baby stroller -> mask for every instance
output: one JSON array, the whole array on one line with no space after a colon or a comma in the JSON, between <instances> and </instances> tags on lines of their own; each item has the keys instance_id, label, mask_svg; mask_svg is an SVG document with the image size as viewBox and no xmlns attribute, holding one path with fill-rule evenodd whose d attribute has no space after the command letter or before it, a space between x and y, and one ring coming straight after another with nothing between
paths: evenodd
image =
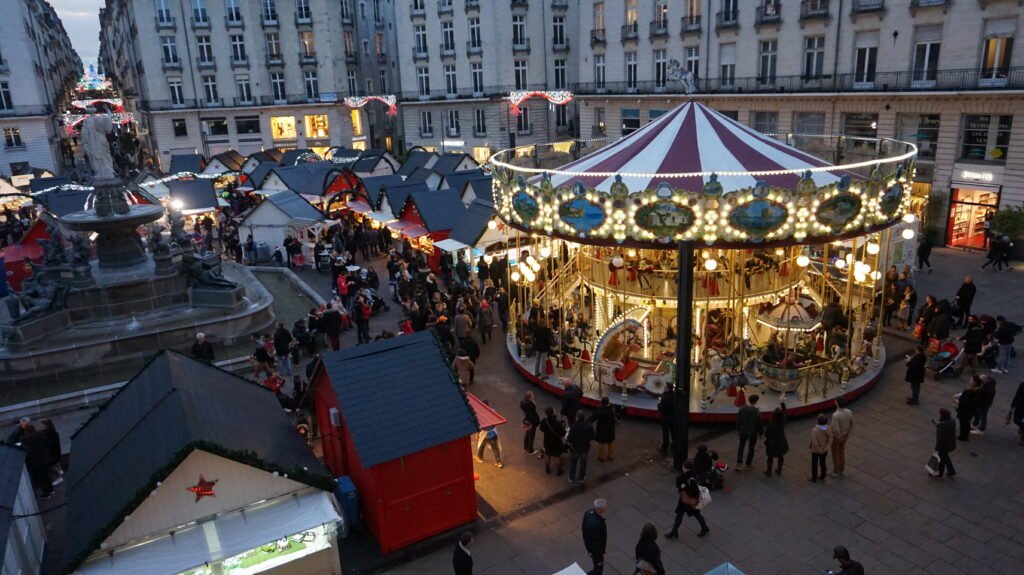
<instances>
[{"instance_id":1,"label":"baby stroller","mask_svg":"<svg viewBox=\"0 0 1024 575\"><path fill-rule=\"evenodd\" d=\"M376 290L369 288L363 288L359 293L366 298L366 302L370 303L372 311L372 315L375 315L382 310L387 311L390 309L389 307L383 299L377 295Z\"/></svg>"},{"instance_id":2,"label":"baby stroller","mask_svg":"<svg viewBox=\"0 0 1024 575\"><path fill-rule=\"evenodd\" d=\"M963 349L958 347L954 342L950 341L945 343L940 346L938 351L929 358L927 367L935 372L935 378L938 379L944 375L958 376L963 371L963 358L964 354Z\"/></svg>"}]
</instances>

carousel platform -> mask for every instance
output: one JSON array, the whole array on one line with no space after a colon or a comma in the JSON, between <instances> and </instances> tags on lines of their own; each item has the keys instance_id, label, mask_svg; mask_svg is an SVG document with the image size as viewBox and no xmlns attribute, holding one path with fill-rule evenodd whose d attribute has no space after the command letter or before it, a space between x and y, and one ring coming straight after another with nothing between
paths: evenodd
<instances>
[{"instance_id":1,"label":"carousel platform","mask_svg":"<svg viewBox=\"0 0 1024 575\"><path fill-rule=\"evenodd\" d=\"M582 402L586 407L597 408L602 397L608 396L613 405L624 407L626 415L658 419L658 397L650 393L632 390L624 395L621 387L604 385L595 381L589 364L581 367L581 361L573 358L567 370L555 358L551 358L553 373L539 377L534 374L535 356L521 357L515 337L510 335L506 340L506 347L511 361L524 378L555 396L561 397L564 392L564 381L570 380L580 386L584 393ZM883 345L877 356L869 362L864 372L850 378L845 386L839 384L831 385L812 384L806 389L802 387L785 395L787 416L794 417L816 414L833 408L835 399L852 400L870 391L879 380L886 361L886 353ZM690 421L696 423L733 423L741 405L736 405L736 398L725 391L719 392L712 402L702 406L711 389L709 384L701 395L691 393L690 406ZM766 416L775 409L783 398L782 394L762 385L750 385L745 388L745 394L756 394L760 396L758 407Z\"/></svg>"}]
</instances>

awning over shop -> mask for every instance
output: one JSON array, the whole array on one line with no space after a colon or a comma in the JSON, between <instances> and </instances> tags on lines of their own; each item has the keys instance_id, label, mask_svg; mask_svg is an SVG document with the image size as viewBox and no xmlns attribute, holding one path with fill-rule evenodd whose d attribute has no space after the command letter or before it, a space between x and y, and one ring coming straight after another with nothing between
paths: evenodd
<instances>
[{"instance_id":1,"label":"awning over shop","mask_svg":"<svg viewBox=\"0 0 1024 575\"><path fill-rule=\"evenodd\" d=\"M448 238L435 243L434 246L446 252L455 252L470 247L454 239Z\"/></svg>"},{"instance_id":2,"label":"awning over shop","mask_svg":"<svg viewBox=\"0 0 1024 575\"><path fill-rule=\"evenodd\" d=\"M354 212L361 214L368 214L373 211L371 207L365 202L358 200L349 200L345 205Z\"/></svg>"},{"instance_id":3,"label":"awning over shop","mask_svg":"<svg viewBox=\"0 0 1024 575\"><path fill-rule=\"evenodd\" d=\"M154 573L179 573L204 564L228 558L270 542L341 520L328 493L317 490L303 495L289 496L241 511L225 514L214 519L177 530L174 534L118 551L107 557L83 564L77 571L77 575L148 575Z\"/></svg>"},{"instance_id":4,"label":"awning over shop","mask_svg":"<svg viewBox=\"0 0 1024 575\"><path fill-rule=\"evenodd\" d=\"M407 237L411 239L416 239L429 234L429 231L424 227L417 224L413 224L406 227L401 230L402 235Z\"/></svg>"},{"instance_id":5,"label":"awning over shop","mask_svg":"<svg viewBox=\"0 0 1024 575\"><path fill-rule=\"evenodd\" d=\"M501 415L491 407L471 393L467 393L466 395L470 405L474 412L478 421L479 427L483 429L507 423L507 419Z\"/></svg>"},{"instance_id":6,"label":"awning over shop","mask_svg":"<svg viewBox=\"0 0 1024 575\"><path fill-rule=\"evenodd\" d=\"M395 221L395 217L392 213L381 211L373 211L368 214L368 217L380 223L385 224Z\"/></svg>"},{"instance_id":7,"label":"awning over shop","mask_svg":"<svg viewBox=\"0 0 1024 575\"><path fill-rule=\"evenodd\" d=\"M386 224L386 227L396 232L401 232L407 228L414 225L413 223L402 220L395 220Z\"/></svg>"}]
</instances>

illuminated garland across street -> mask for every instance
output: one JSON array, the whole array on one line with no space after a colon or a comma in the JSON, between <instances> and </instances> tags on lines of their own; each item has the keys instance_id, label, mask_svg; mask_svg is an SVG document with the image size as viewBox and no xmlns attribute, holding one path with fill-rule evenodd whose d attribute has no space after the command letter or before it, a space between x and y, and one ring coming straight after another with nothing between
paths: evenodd
<instances>
[{"instance_id":1,"label":"illuminated garland across street","mask_svg":"<svg viewBox=\"0 0 1024 575\"><path fill-rule=\"evenodd\" d=\"M387 95L354 96L344 98L343 101L349 108L361 108L371 101L378 101L384 104L388 107L386 114L389 116L397 116L397 100L395 95Z\"/></svg>"},{"instance_id":2,"label":"illuminated garland across street","mask_svg":"<svg viewBox=\"0 0 1024 575\"><path fill-rule=\"evenodd\" d=\"M66 133L70 136L76 135L79 131L79 125L93 114L63 114L63 121ZM123 125L131 123L135 121L134 112L117 112L112 115L113 123Z\"/></svg>"},{"instance_id":3,"label":"illuminated garland across street","mask_svg":"<svg viewBox=\"0 0 1024 575\"><path fill-rule=\"evenodd\" d=\"M538 97L548 100L551 104L558 105L565 105L569 103L573 100L574 96L572 92L564 90L557 91L513 91L509 93L510 108L511 114L515 116L520 116L520 105L525 101L531 98Z\"/></svg>"},{"instance_id":4,"label":"illuminated garland across street","mask_svg":"<svg viewBox=\"0 0 1024 575\"><path fill-rule=\"evenodd\" d=\"M150 187L179 179L215 179L225 177L233 177L245 175L242 171L229 171L218 174L202 174L191 172L182 172L151 181L136 184L141 187ZM76 184L62 184L32 192L31 195L35 196L59 190L86 191L93 191L95 188L91 186Z\"/></svg>"},{"instance_id":5,"label":"illuminated garland across street","mask_svg":"<svg viewBox=\"0 0 1024 575\"><path fill-rule=\"evenodd\" d=\"M106 103L118 110L122 110L123 103L120 98L94 98L96 99L82 100L75 100L71 102L71 106L82 109L87 109L94 106L98 103Z\"/></svg>"}]
</instances>

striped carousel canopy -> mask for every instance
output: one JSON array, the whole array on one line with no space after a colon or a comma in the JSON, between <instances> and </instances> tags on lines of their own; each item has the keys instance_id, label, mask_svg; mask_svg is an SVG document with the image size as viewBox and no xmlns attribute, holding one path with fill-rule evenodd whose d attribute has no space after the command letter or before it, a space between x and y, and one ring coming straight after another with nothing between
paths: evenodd
<instances>
[{"instance_id":1,"label":"striped carousel canopy","mask_svg":"<svg viewBox=\"0 0 1024 575\"><path fill-rule=\"evenodd\" d=\"M587 188L608 192L618 175L631 193L654 188L664 180L673 188L699 192L714 172L725 191L751 188L761 179L772 187L795 189L803 170L812 169L812 178L818 187L836 183L842 175L848 175L853 179L861 179L858 175L842 170L821 170L830 167L829 163L759 132L699 103L688 102L664 114L630 135L575 162L566 165L551 173L551 183L556 188L567 187L581 181ZM780 174L770 173L779 170L793 172ZM539 181L540 177L535 175L531 183Z\"/></svg>"}]
</instances>

